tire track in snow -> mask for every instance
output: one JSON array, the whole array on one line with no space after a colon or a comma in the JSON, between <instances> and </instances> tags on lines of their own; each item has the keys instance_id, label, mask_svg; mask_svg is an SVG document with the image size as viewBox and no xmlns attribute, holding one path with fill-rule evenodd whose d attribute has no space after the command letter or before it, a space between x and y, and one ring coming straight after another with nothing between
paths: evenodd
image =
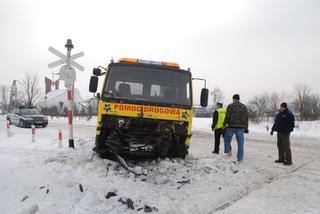
<instances>
[{"instance_id":1,"label":"tire track in snow","mask_svg":"<svg viewBox=\"0 0 320 214\"><path fill-rule=\"evenodd\" d=\"M238 195L212 210L213 211L208 212L208 214L210 214L227 209L229 207L233 204L237 202L255 191L259 190L267 184L270 184L274 182L282 179L303 168L320 159L320 155L316 157L307 162L300 165L288 171L283 174L280 174L276 176L269 176L260 184L255 185L252 189L248 191L243 194Z\"/></svg>"}]
</instances>

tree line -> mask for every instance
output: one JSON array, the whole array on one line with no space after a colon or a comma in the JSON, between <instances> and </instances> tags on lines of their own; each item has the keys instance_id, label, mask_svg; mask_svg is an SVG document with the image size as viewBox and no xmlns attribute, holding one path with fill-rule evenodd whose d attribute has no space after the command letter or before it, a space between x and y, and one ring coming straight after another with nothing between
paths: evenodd
<instances>
[{"instance_id":1,"label":"tree line","mask_svg":"<svg viewBox=\"0 0 320 214\"><path fill-rule=\"evenodd\" d=\"M38 74L34 73L26 72L24 77L21 79L14 82L18 83L11 86L0 85L0 108L3 114L10 112L15 108L22 105L29 106L37 106L37 101L45 94L41 93L42 89L40 86ZM97 102L93 102L90 98L82 103L79 103L79 105L74 105L73 112L74 116L85 116L89 117L97 115ZM38 107L42 114L57 117L61 116L62 117L67 116L67 108L60 103L57 103L57 105L46 107Z\"/></svg>"},{"instance_id":2,"label":"tree line","mask_svg":"<svg viewBox=\"0 0 320 214\"><path fill-rule=\"evenodd\" d=\"M282 92L283 93L275 92L263 92L263 93L254 95L246 104L248 108L250 120L254 122L260 122L269 118L274 118L277 113L278 113L280 104L285 101L288 103L289 108L295 115L298 120L306 121L309 120L316 120L320 119L320 95L313 93L311 88L305 84L295 84L292 92L289 94ZM212 97L212 105L211 105L205 109L199 109L195 110L195 117L211 117L214 110L215 104L223 99L223 93L221 89L216 87L209 92Z\"/></svg>"},{"instance_id":3,"label":"tree line","mask_svg":"<svg viewBox=\"0 0 320 214\"><path fill-rule=\"evenodd\" d=\"M0 107L3 113L5 113L9 112L14 108L17 106L23 105L27 105L29 106L34 105L36 101L40 98L41 94L41 89L39 83L39 76L35 73L25 72L25 76L20 80L16 81L14 81L14 84L11 86L0 85L1 103ZM15 83L19 83L16 85ZM19 90L16 89L19 88Z\"/></svg>"}]
</instances>

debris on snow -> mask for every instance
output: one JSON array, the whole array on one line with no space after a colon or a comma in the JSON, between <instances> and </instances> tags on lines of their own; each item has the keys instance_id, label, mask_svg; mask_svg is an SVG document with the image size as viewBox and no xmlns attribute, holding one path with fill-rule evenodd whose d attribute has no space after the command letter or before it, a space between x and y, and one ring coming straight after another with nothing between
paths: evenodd
<instances>
[{"instance_id":1,"label":"debris on snow","mask_svg":"<svg viewBox=\"0 0 320 214\"><path fill-rule=\"evenodd\" d=\"M229 202L226 203L216 208L215 211L223 210L231 205L231 203Z\"/></svg>"},{"instance_id":2,"label":"debris on snow","mask_svg":"<svg viewBox=\"0 0 320 214\"><path fill-rule=\"evenodd\" d=\"M28 196L24 196L21 201L22 202L26 200L27 198L28 200Z\"/></svg>"},{"instance_id":3,"label":"debris on snow","mask_svg":"<svg viewBox=\"0 0 320 214\"><path fill-rule=\"evenodd\" d=\"M151 207L147 205L145 205L144 208L144 212L152 212L153 211Z\"/></svg>"},{"instance_id":4,"label":"debris on snow","mask_svg":"<svg viewBox=\"0 0 320 214\"><path fill-rule=\"evenodd\" d=\"M123 204L126 204L128 209L134 209L134 207L132 199L128 198L121 198L117 200Z\"/></svg>"},{"instance_id":5,"label":"debris on snow","mask_svg":"<svg viewBox=\"0 0 320 214\"><path fill-rule=\"evenodd\" d=\"M79 188L82 193L83 191L83 187L80 183L79 185Z\"/></svg>"},{"instance_id":6,"label":"debris on snow","mask_svg":"<svg viewBox=\"0 0 320 214\"><path fill-rule=\"evenodd\" d=\"M129 198L126 200L126 202L128 209L134 209L133 201Z\"/></svg>"},{"instance_id":7,"label":"debris on snow","mask_svg":"<svg viewBox=\"0 0 320 214\"><path fill-rule=\"evenodd\" d=\"M108 192L106 196L104 197L107 199L111 198L112 197L117 196L118 195L114 192Z\"/></svg>"}]
</instances>

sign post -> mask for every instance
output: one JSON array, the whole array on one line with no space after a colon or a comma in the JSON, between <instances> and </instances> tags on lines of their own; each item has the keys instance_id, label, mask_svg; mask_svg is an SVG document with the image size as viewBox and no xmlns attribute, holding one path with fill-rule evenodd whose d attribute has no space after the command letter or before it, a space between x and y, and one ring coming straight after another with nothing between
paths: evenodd
<instances>
[{"instance_id":1,"label":"sign post","mask_svg":"<svg viewBox=\"0 0 320 214\"><path fill-rule=\"evenodd\" d=\"M10 137L10 122L8 119L6 123L7 133L7 137Z\"/></svg>"},{"instance_id":2,"label":"sign post","mask_svg":"<svg viewBox=\"0 0 320 214\"><path fill-rule=\"evenodd\" d=\"M32 132L32 141L34 144L35 140L35 126L33 123L31 126L32 130L31 128Z\"/></svg>"},{"instance_id":3,"label":"sign post","mask_svg":"<svg viewBox=\"0 0 320 214\"><path fill-rule=\"evenodd\" d=\"M83 51L73 55L71 55L71 50L74 46L71 39L68 39L66 44L65 46L67 49L67 55L65 55L60 52L52 47L49 47L49 51L59 57L60 59L56 61L49 64L48 65L49 69L60 65L64 65L60 68L59 77L59 79L64 81L65 85L67 89L67 98L68 102L67 106L68 110L68 116L69 138L69 147L74 149L73 128L73 93L74 83L76 80L76 74L75 67L76 68L81 71L84 71L84 67L74 61L76 59L83 56L84 55ZM73 68L74 65L75 68Z\"/></svg>"},{"instance_id":4,"label":"sign post","mask_svg":"<svg viewBox=\"0 0 320 214\"><path fill-rule=\"evenodd\" d=\"M63 130L59 129L58 138L58 142L59 140L58 145L59 143L59 148L62 148L62 131Z\"/></svg>"}]
</instances>

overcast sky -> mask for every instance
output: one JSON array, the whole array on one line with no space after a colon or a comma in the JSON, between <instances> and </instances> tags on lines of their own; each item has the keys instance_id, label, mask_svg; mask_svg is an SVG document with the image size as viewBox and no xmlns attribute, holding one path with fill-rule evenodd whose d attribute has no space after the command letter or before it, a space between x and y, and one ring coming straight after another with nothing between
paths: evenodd
<instances>
[{"instance_id":1,"label":"overcast sky","mask_svg":"<svg viewBox=\"0 0 320 214\"><path fill-rule=\"evenodd\" d=\"M111 58L127 57L178 62L182 68L190 67L194 77L207 78L209 90L217 86L225 93L224 103L230 103L233 93L239 93L243 101L248 101L253 95L268 91L291 92L295 83L303 83L311 87L314 93L320 93L319 75L320 67L320 0L229 0L187 1L159 0L155 1L123 0L108 1L54 0L0 0L0 7L0 84L10 85L14 79L21 79L26 71L39 73L41 84L44 88L44 76L51 77L53 71L57 72L59 68L49 69L47 64L59 59L47 50L50 45L65 53L64 45L69 37L75 45L73 53L83 51L85 56L75 60L86 68L84 72L77 71L76 87L79 88L84 97L89 97L88 86L92 68L98 65L107 66Z\"/></svg>"}]
</instances>

